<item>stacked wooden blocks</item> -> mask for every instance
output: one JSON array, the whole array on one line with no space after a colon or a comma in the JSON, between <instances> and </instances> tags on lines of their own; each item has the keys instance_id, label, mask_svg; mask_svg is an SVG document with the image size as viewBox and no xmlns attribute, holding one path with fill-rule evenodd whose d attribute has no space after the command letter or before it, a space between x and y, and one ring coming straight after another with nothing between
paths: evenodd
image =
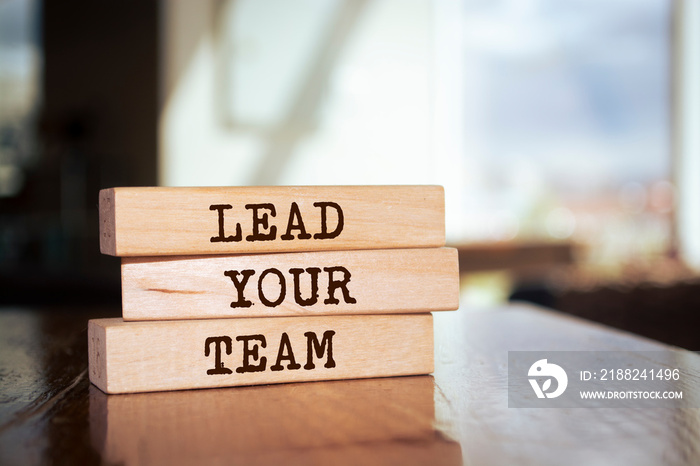
<instances>
[{"instance_id":1,"label":"stacked wooden blocks","mask_svg":"<svg viewBox=\"0 0 700 466\"><path fill-rule=\"evenodd\" d=\"M459 277L456 249L444 248L444 189L434 186L347 187L151 188L117 188L100 191L101 252L122 257L123 318L90 320L88 330L90 380L107 394L290 382L427 374L433 371L433 331L431 311L458 309Z\"/></svg>"}]
</instances>

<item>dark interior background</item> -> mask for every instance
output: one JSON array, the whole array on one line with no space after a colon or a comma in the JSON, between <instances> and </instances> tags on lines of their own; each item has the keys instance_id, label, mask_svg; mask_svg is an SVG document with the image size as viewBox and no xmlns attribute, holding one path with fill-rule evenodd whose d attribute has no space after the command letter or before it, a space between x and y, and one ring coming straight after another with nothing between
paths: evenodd
<instances>
[{"instance_id":1,"label":"dark interior background","mask_svg":"<svg viewBox=\"0 0 700 466\"><path fill-rule=\"evenodd\" d=\"M34 163L24 169L25 184L18 197L0 198L0 259L0 304L118 303L120 298L119 260L99 254L97 211L98 190L103 187L156 185L158 96L158 3L153 1L95 2L84 0L69 0L64 2L43 2L36 31L43 55L43 71L41 75L41 103L32 119L37 143L32 146Z\"/></svg>"}]
</instances>

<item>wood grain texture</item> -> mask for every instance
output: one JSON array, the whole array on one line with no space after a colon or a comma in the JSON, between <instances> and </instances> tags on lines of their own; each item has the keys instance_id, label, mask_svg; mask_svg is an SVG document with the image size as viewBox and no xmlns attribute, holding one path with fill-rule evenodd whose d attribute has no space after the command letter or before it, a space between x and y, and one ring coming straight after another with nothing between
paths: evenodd
<instances>
[{"instance_id":1,"label":"wood grain texture","mask_svg":"<svg viewBox=\"0 0 700 466\"><path fill-rule=\"evenodd\" d=\"M444 189L439 186L335 186L331 187L251 187L183 188L150 187L109 189L100 191L100 245L102 253L119 256L151 256L274 252L425 247L439 247L445 245L444 214Z\"/></svg>"},{"instance_id":2,"label":"wood grain texture","mask_svg":"<svg viewBox=\"0 0 700 466\"><path fill-rule=\"evenodd\" d=\"M125 395L104 395L88 381L87 318L119 314L120 310L91 307L4 308L0 318L0 464L63 464L68 465L141 464L305 464L454 464L450 452L461 449L462 462L469 465L586 466L593 464L647 466L700 464L700 410L700 355L559 313L517 304L493 308L434 313L435 336L434 411L425 406L431 396L421 382L416 386L404 381L433 377L402 377L287 384ZM675 408L515 409L508 407L508 351L546 349L557 351L626 351L632 363L640 363L640 352L666 350L693 370L675 389L683 389L684 401ZM388 438L402 435L399 425L406 423L406 436L394 441ZM211 437L229 440L232 446L207 441ZM435 428L435 438L431 440L422 426ZM255 443L246 451L240 435ZM203 430L183 430L187 435L177 433L191 424ZM235 405L224 401L229 395L240 402ZM604 358L600 367L610 367L611 360ZM214 415L217 403L225 407ZM367 397L367 404L352 397ZM447 437L460 442L445 444ZM310 436L324 436L315 443Z\"/></svg>"},{"instance_id":3,"label":"wood grain texture","mask_svg":"<svg viewBox=\"0 0 700 466\"><path fill-rule=\"evenodd\" d=\"M347 314L423 313L430 311L455 310L459 305L459 275L456 250L448 248L332 251L300 253L187 257L165 258L122 258L122 295L124 320L153 320Z\"/></svg>"},{"instance_id":4,"label":"wood grain texture","mask_svg":"<svg viewBox=\"0 0 700 466\"><path fill-rule=\"evenodd\" d=\"M89 375L91 382L107 393L122 393L247 385L317 380L330 380L387 376L428 374L433 371L433 337L432 314L386 316L342 316L279 318L219 319L181 321L125 322L121 318L90 320L88 326Z\"/></svg>"},{"instance_id":5,"label":"wood grain texture","mask_svg":"<svg viewBox=\"0 0 700 466\"><path fill-rule=\"evenodd\" d=\"M459 444L442 436L434 427L434 379L430 376L400 377L284 384L262 386L131 394L109 396L93 386L90 391L90 436L94 447L108 464L210 464L220 457L236 464L358 464L385 464L462 464ZM290 422L293 418L299 420L293 428Z\"/></svg>"}]
</instances>

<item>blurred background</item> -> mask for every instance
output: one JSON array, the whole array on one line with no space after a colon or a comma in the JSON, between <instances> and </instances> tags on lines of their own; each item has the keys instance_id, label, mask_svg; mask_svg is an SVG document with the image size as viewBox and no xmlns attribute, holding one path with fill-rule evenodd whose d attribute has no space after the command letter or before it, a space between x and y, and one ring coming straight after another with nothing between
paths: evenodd
<instances>
[{"instance_id":1,"label":"blurred background","mask_svg":"<svg viewBox=\"0 0 700 466\"><path fill-rule=\"evenodd\" d=\"M700 2L672 0L203 0L97 2L85 1L0 0L0 305L119 304L119 260L98 254L97 190L106 187L152 185L179 186L238 185L439 184L445 187L448 244L460 249L464 311L524 299L691 349L700 350L700 244Z\"/></svg>"}]
</instances>

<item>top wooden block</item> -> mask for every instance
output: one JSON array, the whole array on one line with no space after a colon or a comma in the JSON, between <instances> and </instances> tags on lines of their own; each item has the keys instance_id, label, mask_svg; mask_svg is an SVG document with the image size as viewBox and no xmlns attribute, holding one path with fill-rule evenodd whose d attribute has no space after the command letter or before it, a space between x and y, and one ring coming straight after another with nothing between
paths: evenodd
<instances>
[{"instance_id":1,"label":"top wooden block","mask_svg":"<svg viewBox=\"0 0 700 466\"><path fill-rule=\"evenodd\" d=\"M445 244L444 215L444 192L441 186L322 186L316 187L223 187L177 188L158 187L116 188L101 190L99 195L100 247L102 253L117 256L150 256L247 253L425 247L439 247Z\"/></svg>"}]
</instances>

